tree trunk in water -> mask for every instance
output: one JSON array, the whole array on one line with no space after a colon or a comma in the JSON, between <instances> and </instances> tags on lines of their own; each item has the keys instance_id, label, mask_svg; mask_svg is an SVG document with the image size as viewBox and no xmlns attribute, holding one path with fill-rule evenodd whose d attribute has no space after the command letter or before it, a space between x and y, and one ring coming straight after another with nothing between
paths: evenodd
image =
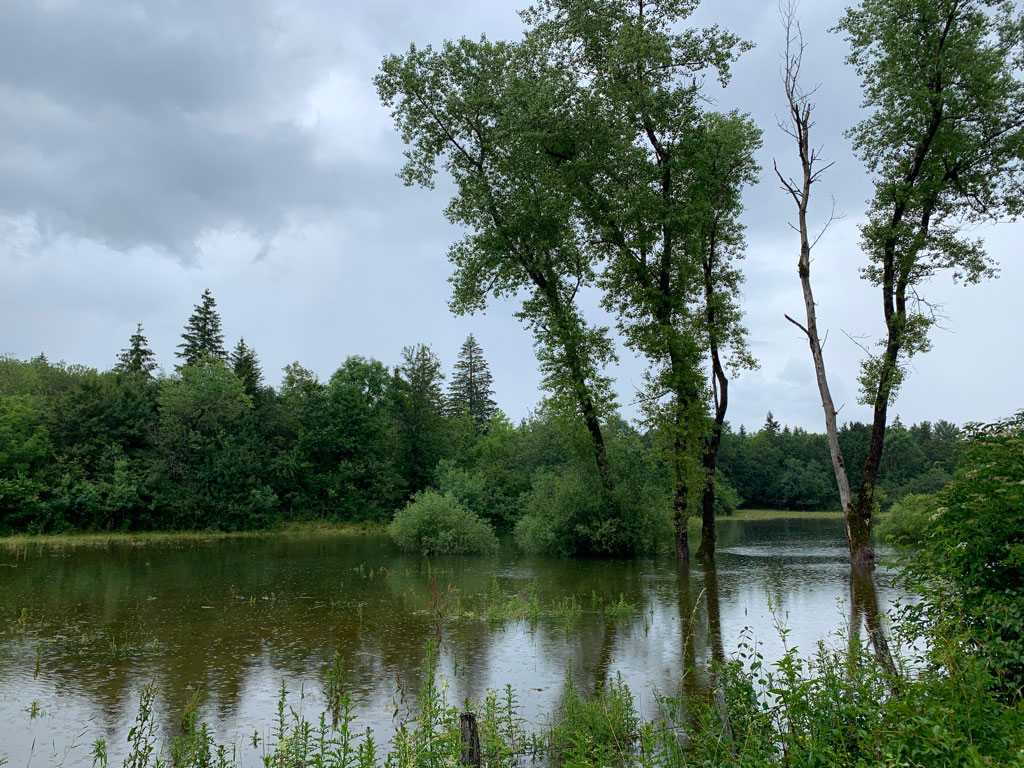
<instances>
[{"instance_id":1,"label":"tree trunk in water","mask_svg":"<svg viewBox=\"0 0 1024 768\"><path fill-rule=\"evenodd\" d=\"M870 566L856 565L851 565L850 578L851 621L851 644L855 642L859 636L859 631L862 621L868 635L868 639L876 659L894 681L897 675L897 670L887 639L882 619L882 613L879 606L873 570Z\"/></svg>"},{"instance_id":2,"label":"tree trunk in water","mask_svg":"<svg viewBox=\"0 0 1024 768\"><path fill-rule=\"evenodd\" d=\"M684 501L682 510L676 503L674 507L675 548L677 564L681 566L686 566L690 558L687 527L687 513L686 506Z\"/></svg>"},{"instance_id":3,"label":"tree trunk in water","mask_svg":"<svg viewBox=\"0 0 1024 768\"><path fill-rule=\"evenodd\" d=\"M697 560L714 560L715 548L717 538L715 520L715 497L714 478L715 470L713 466L709 468L705 459L705 467L708 471L707 480L702 495L702 514L701 541L696 554Z\"/></svg>"},{"instance_id":4,"label":"tree trunk in water","mask_svg":"<svg viewBox=\"0 0 1024 768\"><path fill-rule=\"evenodd\" d=\"M675 548L677 565L684 566L688 565L690 557L687 526L688 522L688 489L683 478L682 453L681 440L677 437L673 445L675 468L675 488L673 500L673 517Z\"/></svg>"},{"instance_id":5,"label":"tree trunk in water","mask_svg":"<svg viewBox=\"0 0 1024 768\"><path fill-rule=\"evenodd\" d=\"M847 527L849 536L851 563L854 567L874 567L875 553L871 544L871 531L875 502L875 489L883 451L891 383L895 375L899 352L898 335L890 330L875 398L871 435L857 497L847 517ZM886 314L891 317L889 295L886 299Z\"/></svg>"},{"instance_id":6,"label":"tree trunk in water","mask_svg":"<svg viewBox=\"0 0 1024 768\"><path fill-rule=\"evenodd\" d=\"M726 661L721 628L720 609L720 601L717 577L717 568L713 560L709 558L702 563L704 575L704 582L705 598L707 602L708 632L713 661L720 664Z\"/></svg>"}]
</instances>

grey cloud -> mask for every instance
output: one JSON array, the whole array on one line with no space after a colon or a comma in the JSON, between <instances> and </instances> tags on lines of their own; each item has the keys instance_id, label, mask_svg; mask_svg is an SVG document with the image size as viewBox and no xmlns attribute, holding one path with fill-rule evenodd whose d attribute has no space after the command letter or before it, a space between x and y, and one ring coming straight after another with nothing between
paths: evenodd
<instances>
[{"instance_id":1,"label":"grey cloud","mask_svg":"<svg viewBox=\"0 0 1024 768\"><path fill-rule=\"evenodd\" d=\"M243 335L257 347L272 382L279 367L295 359L327 376L346 355L359 353L394 362L402 345L429 341L450 365L465 334L475 332L492 362L500 404L514 417L524 416L540 396L530 336L514 318L515 302L494 302L484 316L454 318L448 314L445 249L458 235L441 214L452 188L441 180L435 192L405 189L395 177L403 149L370 83L383 55L459 36L513 37L521 30L516 12L527 0L382 0L366 3L311 0L302 3L238 0L165 1L9 0L0 3L0 328L4 329L2 353L37 354L108 367L139 319L168 368L185 318L204 287L214 290L231 341ZM747 111L764 130L761 181L745 198L749 248L745 302L752 346L763 367L736 380L730 396L730 421L756 428L769 408L784 422L820 430L821 413L805 343L781 315L803 307L795 269L795 238L786 225L794 210L772 174L773 157L792 169L794 147L775 124L783 109L778 63L782 39L774 0L705 0L691 21L698 25L719 24L757 43L735 66L730 87L713 95L719 108ZM804 82L818 84L815 141L836 164L817 189L816 220L827 218L833 194L844 219L821 241L814 266L822 327L832 329L826 352L841 419L865 417L854 392L860 352L840 331L877 335L882 323L876 295L858 276L857 225L872 186L842 133L861 116L857 75L845 63L846 43L829 31L846 3L806 0L800 10L808 44ZM946 305L956 334L936 334L935 351L921 358L895 409L906 420L991 418L1018 409L1021 361L1011 354L1024 307L1017 299L1024 268L1008 264L1000 281L963 292L938 281L928 292ZM614 373L624 414L636 417L635 391L646 365L622 345ZM1020 224L986 236L997 259L1016 252ZM970 397L978 359L999 367L985 398ZM592 301L585 309L592 321L613 324ZM1000 324L985 324L993 306L1000 306Z\"/></svg>"},{"instance_id":2,"label":"grey cloud","mask_svg":"<svg viewBox=\"0 0 1024 768\"><path fill-rule=\"evenodd\" d=\"M185 260L193 255L195 239L207 229L233 225L269 237L293 210L336 209L348 200L373 198L377 173L367 163L327 161L317 157L315 136L281 108L306 92L319 73L316 60L281 45L280 17L249 11L263 4L74 4L50 10L33 3L4 3L0 13L0 70L6 107L0 107L0 212L34 215L43 232L87 237L120 249L143 245L159 247Z\"/></svg>"}]
</instances>

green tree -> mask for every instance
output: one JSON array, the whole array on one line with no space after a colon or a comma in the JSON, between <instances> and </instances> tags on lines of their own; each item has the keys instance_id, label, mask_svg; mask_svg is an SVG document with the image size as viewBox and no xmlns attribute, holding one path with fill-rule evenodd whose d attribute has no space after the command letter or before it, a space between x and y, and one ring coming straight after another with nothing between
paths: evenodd
<instances>
[{"instance_id":1,"label":"green tree","mask_svg":"<svg viewBox=\"0 0 1024 768\"><path fill-rule=\"evenodd\" d=\"M0 530L7 532L23 530L44 530L49 526L42 498L48 484L45 473L54 460L53 448L38 405L27 395L0 395Z\"/></svg>"},{"instance_id":2,"label":"green tree","mask_svg":"<svg viewBox=\"0 0 1024 768\"><path fill-rule=\"evenodd\" d=\"M264 467L259 450L253 444L253 404L242 383L221 359L208 354L194 363L182 366L178 376L165 382L159 394L159 422L157 433L161 480L157 501L167 512L169 527L193 529L216 528L235 530L264 527L270 523L277 506L276 493L263 479Z\"/></svg>"},{"instance_id":3,"label":"green tree","mask_svg":"<svg viewBox=\"0 0 1024 768\"><path fill-rule=\"evenodd\" d=\"M449 387L446 406L450 414L456 414L464 410L472 418L478 432L483 432L488 422L498 409L492 397L494 393L492 389L493 378L480 346L471 333L462 346L457 360Z\"/></svg>"},{"instance_id":4,"label":"green tree","mask_svg":"<svg viewBox=\"0 0 1024 768\"><path fill-rule=\"evenodd\" d=\"M246 391L251 397L255 397L262 390L263 380L263 373L256 352L246 344L244 338L240 339L230 355L230 363L233 371L243 384Z\"/></svg>"},{"instance_id":5,"label":"green tree","mask_svg":"<svg viewBox=\"0 0 1024 768\"><path fill-rule=\"evenodd\" d=\"M547 150L558 159L559 177L577 201L582 224L608 265L600 279L606 306L616 312L627 343L649 360L648 390L644 400L648 417L666 444L673 476L676 554L682 562L689 558L686 523L692 501L705 487L710 504L704 553L711 554L714 546L713 477L720 429L727 405L722 352L730 340L743 339L735 293L739 279L730 262L742 249L740 191L755 178L753 153L760 141L758 130L741 115L705 115L696 81L708 72L726 84L730 64L747 45L717 28L678 31L697 3L673 0L586 2L545 0L524 14L536 39L550 46L551 56L562 64L578 91L570 101L577 113L560 142ZM718 396L715 423L707 422L708 385L700 363L710 357Z\"/></svg>"},{"instance_id":6,"label":"green tree","mask_svg":"<svg viewBox=\"0 0 1024 768\"><path fill-rule=\"evenodd\" d=\"M202 359L205 354L223 360L227 360L227 354L224 348L224 340L221 328L221 320L216 308L216 303L209 289L205 289L202 295L200 303L195 306L182 335L182 343L178 345L177 357L183 360L182 365L190 365Z\"/></svg>"},{"instance_id":7,"label":"green tree","mask_svg":"<svg viewBox=\"0 0 1024 768\"><path fill-rule=\"evenodd\" d=\"M129 339L129 346L120 352L115 370L123 375L132 376L140 376L146 378L152 378L153 373L158 366L153 352L149 347L149 343L143 332L142 324L138 322L136 330Z\"/></svg>"},{"instance_id":8,"label":"green tree","mask_svg":"<svg viewBox=\"0 0 1024 768\"><path fill-rule=\"evenodd\" d=\"M994 272L982 242L969 236L977 224L1019 214L1023 206L1020 173L1024 150L1024 83L1019 76L1024 39L1024 19L1011 2L1000 0L866 0L847 10L837 26L851 45L848 61L860 75L868 116L848 132L855 150L874 177L875 192L861 230L861 244L868 261L863 275L880 290L885 331L878 353L864 360L860 380L863 402L873 408L870 438L859 478L851 485L835 433L835 413L824 374L809 285L809 251L806 218L810 188L825 168L813 169L818 156L810 150L811 102L797 84L802 39L793 55L787 51L786 84L794 136L798 141L804 182L784 182L799 207L801 239L800 271L808 317L807 333L815 363L832 448L834 468L846 517L851 562L871 566L875 559L870 537L886 434L888 410L899 390L911 358L930 349L929 331L937 316L925 296L921 287L940 272L950 272L956 280L972 284Z\"/></svg>"},{"instance_id":9,"label":"green tree","mask_svg":"<svg viewBox=\"0 0 1024 768\"><path fill-rule=\"evenodd\" d=\"M428 345L419 344L403 348L401 364L395 369L393 401L400 443L398 465L411 494L426 488L444 451L444 401L442 387L444 375L441 371L441 362Z\"/></svg>"},{"instance_id":10,"label":"green tree","mask_svg":"<svg viewBox=\"0 0 1024 768\"><path fill-rule=\"evenodd\" d=\"M574 200L555 179L557 147L564 141L565 123L573 117L566 110L576 87L565 71L546 59L545 52L530 44L463 40L444 43L440 49L411 47L404 55L386 57L375 80L382 103L389 107L408 149L401 176L407 183L431 187L439 163L454 178L457 192L445 212L450 220L470 232L448 250L454 268L452 309L460 314L483 309L489 297L524 296L518 316L533 333L544 386L551 394L553 403L580 418L586 428L602 492L612 487L601 421L613 405L610 384L602 369L615 357L606 329L587 324L575 300L580 289L594 282L593 255L573 214Z\"/></svg>"}]
</instances>

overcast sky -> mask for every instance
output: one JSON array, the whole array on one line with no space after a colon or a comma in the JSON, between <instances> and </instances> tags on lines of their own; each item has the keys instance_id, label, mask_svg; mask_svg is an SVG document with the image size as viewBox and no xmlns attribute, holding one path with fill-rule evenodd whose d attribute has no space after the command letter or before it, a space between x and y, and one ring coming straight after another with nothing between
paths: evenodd
<instances>
[{"instance_id":1,"label":"overcast sky","mask_svg":"<svg viewBox=\"0 0 1024 768\"><path fill-rule=\"evenodd\" d=\"M39 354L107 369L140 320L162 365L170 371L183 325L204 287L213 290L231 346L242 334L259 353L269 382L277 384L282 366L296 359L326 378L346 356L359 353L394 364L403 345L429 342L449 369L466 334L475 333L491 365L499 404L513 419L525 416L541 396L530 336L513 317L514 303L497 301L480 317L453 317L447 309L447 246L460 235L441 215L451 189L440 183L434 192L404 187L396 177L404 149L370 82L383 55L459 36L517 37L521 29L515 3L502 0L378 0L374 2L99 2L8 0L0 4L0 353L25 358ZM762 182L746 195L748 238L744 300L752 348L762 367L734 382L729 421L756 428L770 408L782 422L820 431L822 418L806 342L782 315L802 312L790 204L768 172L773 156L792 168L793 149L775 124L782 109L778 56L782 40L774 0L707 0L692 22L722 25L757 43L735 68L733 83L717 97L720 107L748 110L765 132ZM830 195L843 215L817 246L814 273L820 325L829 331L825 352L841 420L868 418L856 403L855 378L861 351L849 337L874 339L882 330L880 297L859 278L858 228L872 187L842 134L860 116L858 82L844 60L846 43L829 32L844 4L813 0L800 8L809 47L805 62L807 84L818 82L816 138L835 165L818 190L818 215L827 216ZM978 231L1002 269L1000 279L977 286L954 286L946 275L925 288L947 315L930 353L919 358L894 410L906 422L943 418L958 422L993 419L1023 408L1024 224L1014 222ZM644 365L624 348L615 371L623 411L631 416ZM612 323L590 305L593 320Z\"/></svg>"}]
</instances>

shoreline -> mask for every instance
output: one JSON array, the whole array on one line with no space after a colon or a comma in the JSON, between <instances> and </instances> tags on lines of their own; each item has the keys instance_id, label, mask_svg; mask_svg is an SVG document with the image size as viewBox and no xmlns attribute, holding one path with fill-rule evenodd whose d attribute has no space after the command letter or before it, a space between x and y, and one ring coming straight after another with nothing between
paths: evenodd
<instances>
[{"instance_id":1,"label":"shoreline","mask_svg":"<svg viewBox=\"0 0 1024 768\"><path fill-rule=\"evenodd\" d=\"M30 546L59 547L94 547L114 545L144 546L148 545L183 542L202 542L232 539L290 537L336 537L386 533L386 526L380 523L352 522L305 521L287 523L278 527L240 531L194 530L105 532L99 531L74 531L59 533L35 534L16 534L0 537L0 549L12 550Z\"/></svg>"},{"instance_id":2,"label":"shoreline","mask_svg":"<svg viewBox=\"0 0 1024 768\"><path fill-rule=\"evenodd\" d=\"M386 523L306 521L287 523L279 527L242 531L193 530L169 531L131 531L125 532L77 531L41 534L16 534L0 537L0 549L9 550L32 546L57 547L94 547L116 545L142 546L168 543L216 541L230 539L302 536L311 537L333 537L378 534L386 534ZM821 510L807 511L750 509L736 511L731 515L715 518L720 521L752 521L786 519L835 519L843 517L838 510ZM699 532L700 518L692 517L689 524Z\"/></svg>"}]
</instances>

